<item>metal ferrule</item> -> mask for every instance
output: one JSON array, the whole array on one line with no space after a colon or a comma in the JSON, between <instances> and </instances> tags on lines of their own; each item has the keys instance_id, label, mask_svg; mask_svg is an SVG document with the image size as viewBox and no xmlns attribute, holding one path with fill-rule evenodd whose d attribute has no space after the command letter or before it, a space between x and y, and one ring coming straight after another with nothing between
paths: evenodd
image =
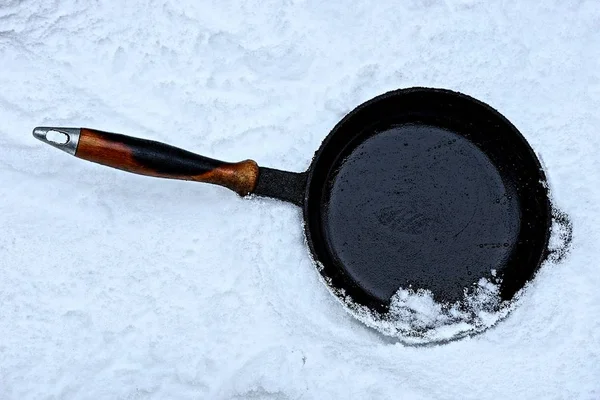
<instances>
[{"instance_id":1,"label":"metal ferrule","mask_svg":"<svg viewBox=\"0 0 600 400\"><path fill-rule=\"evenodd\" d=\"M46 127L36 127L33 131L33 136L41 141L66 152L72 155L75 155L79 141L81 129L79 128Z\"/></svg>"}]
</instances>

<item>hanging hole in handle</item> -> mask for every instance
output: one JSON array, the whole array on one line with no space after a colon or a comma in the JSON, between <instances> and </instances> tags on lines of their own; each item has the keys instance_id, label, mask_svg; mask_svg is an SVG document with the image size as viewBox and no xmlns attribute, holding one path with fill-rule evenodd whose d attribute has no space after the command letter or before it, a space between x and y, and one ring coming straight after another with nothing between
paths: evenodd
<instances>
[{"instance_id":1,"label":"hanging hole in handle","mask_svg":"<svg viewBox=\"0 0 600 400\"><path fill-rule=\"evenodd\" d=\"M65 133L59 131L53 130L51 130L46 133L46 140L50 142L55 144L64 145L68 143L70 139L69 135Z\"/></svg>"}]
</instances>

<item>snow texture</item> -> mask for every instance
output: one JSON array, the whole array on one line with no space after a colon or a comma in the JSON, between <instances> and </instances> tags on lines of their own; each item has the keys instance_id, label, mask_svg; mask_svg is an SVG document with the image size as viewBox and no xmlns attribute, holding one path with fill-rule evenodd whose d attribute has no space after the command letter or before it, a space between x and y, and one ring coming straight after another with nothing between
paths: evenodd
<instances>
[{"instance_id":1,"label":"snow texture","mask_svg":"<svg viewBox=\"0 0 600 400\"><path fill-rule=\"evenodd\" d=\"M0 3L0 183L0 399L589 399L600 399L600 140L600 5L594 0L484 2L480 0L334 1L294 0L152 1L5 0ZM556 205L570 216L574 234L571 253L544 267L506 319L480 334L437 346L409 346L387 338L353 318L321 282L304 242L299 207L265 199L243 199L218 186L143 177L81 161L32 138L34 126L83 126L162 141L215 158L234 161L250 158L265 166L302 172L328 131L354 106L385 91L410 86L442 87L463 92L493 105L520 129L544 162Z\"/></svg>"},{"instance_id":2,"label":"snow texture","mask_svg":"<svg viewBox=\"0 0 600 400\"><path fill-rule=\"evenodd\" d=\"M401 288L392 296L389 312L383 315L355 303L350 299L340 294L338 290L332 289L333 293L338 293L349 312L362 322L388 336L399 339L400 343L417 345L430 344L441 344L485 331L507 316L510 311L516 306L521 296L521 291L510 301L502 302L499 294L500 286L482 278L475 286L471 293L466 293L461 300L454 303L440 303L435 300L431 291L420 289L416 290Z\"/></svg>"}]
</instances>

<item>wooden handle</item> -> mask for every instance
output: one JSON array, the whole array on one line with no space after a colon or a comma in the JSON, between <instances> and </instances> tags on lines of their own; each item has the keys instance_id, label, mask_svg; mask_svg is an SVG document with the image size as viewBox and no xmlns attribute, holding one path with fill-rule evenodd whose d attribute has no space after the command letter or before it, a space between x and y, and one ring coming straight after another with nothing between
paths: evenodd
<instances>
[{"instance_id":1,"label":"wooden handle","mask_svg":"<svg viewBox=\"0 0 600 400\"><path fill-rule=\"evenodd\" d=\"M79 158L122 170L138 174L156 177L204 182L224 186L243 196L253 192L258 179L259 168L256 162L252 160L247 160L236 163L227 163L198 155L163 143L95 130L83 128L80 131L79 140L74 155Z\"/></svg>"}]
</instances>

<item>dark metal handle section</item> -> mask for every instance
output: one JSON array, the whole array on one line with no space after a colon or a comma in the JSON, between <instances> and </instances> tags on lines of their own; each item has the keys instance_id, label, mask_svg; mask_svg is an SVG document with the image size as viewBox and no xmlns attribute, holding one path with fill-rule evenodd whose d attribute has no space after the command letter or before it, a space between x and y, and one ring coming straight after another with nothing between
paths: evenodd
<instances>
[{"instance_id":1,"label":"dark metal handle section","mask_svg":"<svg viewBox=\"0 0 600 400\"><path fill-rule=\"evenodd\" d=\"M301 207L303 206L307 182L307 172L301 173L283 171L269 168L261 167L257 183L254 194L261 196L274 198L295 204Z\"/></svg>"}]
</instances>

